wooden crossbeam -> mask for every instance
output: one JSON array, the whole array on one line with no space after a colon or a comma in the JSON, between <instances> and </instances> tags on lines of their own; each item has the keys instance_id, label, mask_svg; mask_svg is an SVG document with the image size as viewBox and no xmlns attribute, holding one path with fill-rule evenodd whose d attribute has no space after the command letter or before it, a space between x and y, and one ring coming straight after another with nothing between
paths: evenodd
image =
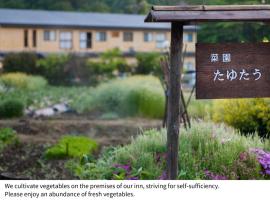
<instances>
[{"instance_id":1,"label":"wooden crossbeam","mask_svg":"<svg viewBox=\"0 0 270 200\"><path fill-rule=\"evenodd\" d=\"M198 5L196 6L154 6L153 5L152 10L157 11L234 11L253 10L270 10L270 5L226 5L222 6L218 5L214 5L210 6L206 5Z\"/></svg>"},{"instance_id":2,"label":"wooden crossbeam","mask_svg":"<svg viewBox=\"0 0 270 200\"><path fill-rule=\"evenodd\" d=\"M153 6L147 17L146 16L145 22L180 22L184 23L197 22L205 22L228 21L270 21L270 5L241 5L213 6L207 6L201 5L203 6Z\"/></svg>"}]
</instances>

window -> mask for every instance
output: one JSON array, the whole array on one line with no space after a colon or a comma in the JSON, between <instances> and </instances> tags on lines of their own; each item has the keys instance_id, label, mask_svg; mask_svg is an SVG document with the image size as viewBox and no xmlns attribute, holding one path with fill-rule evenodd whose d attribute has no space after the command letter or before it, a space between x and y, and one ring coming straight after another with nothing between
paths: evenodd
<instances>
[{"instance_id":1,"label":"window","mask_svg":"<svg viewBox=\"0 0 270 200\"><path fill-rule=\"evenodd\" d=\"M184 42L192 42L193 41L193 37L192 33L187 33L185 34L184 35Z\"/></svg>"},{"instance_id":2,"label":"window","mask_svg":"<svg viewBox=\"0 0 270 200\"><path fill-rule=\"evenodd\" d=\"M61 32L60 35L60 48L65 49L71 49L72 47L72 33L70 32Z\"/></svg>"},{"instance_id":3,"label":"window","mask_svg":"<svg viewBox=\"0 0 270 200\"><path fill-rule=\"evenodd\" d=\"M97 32L96 35L96 41L100 41L100 42L108 40L107 39L107 37L106 32Z\"/></svg>"},{"instance_id":4,"label":"window","mask_svg":"<svg viewBox=\"0 0 270 200\"><path fill-rule=\"evenodd\" d=\"M92 33L90 32L81 32L80 35L80 48L83 49L92 48Z\"/></svg>"},{"instance_id":5,"label":"window","mask_svg":"<svg viewBox=\"0 0 270 200\"><path fill-rule=\"evenodd\" d=\"M55 41L56 39L56 32L55 31L45 30L44 33L44 41Z\"/></svg>"},{"instance_id":6,"label":"window","mask_svg":"<svg viewBox=\"0 0 270 200\"><path fill-rule=\"evenodd\" d=\"M117 31L113 31L112 33L112 37L117 38L115 37L119 37L119 32Z\"/></svg>"},{"instance_id":7,"label":"window","mask_svg":"<svg viewBox=\"0 0 270 200\"><path fill-rule=\"evenodd\" d=\"M32 41L33 47L37 47L37 31L35 30L33 30Z\"/></svg>"},{"instance_id":8,"label":"window","mask_svg":"<svg viewBox=\"0 0 270 200\"><path fill-rule=\"evenodd\" d=\"M28 47L28 30L24 30L24 47Z\"/></svg>"},{"instance_id":9,"label":"window","mask_svg":"<svg viewBox=\"0 0 270 200\"><path fill-rule=\"evenodd\" d=\"M152 33L144 33L144 40L145 42L149 42L153 41L153 37Z\"/></svg>"},{"instance_id":10,"label":"window","mask_svg":"<svg viewBox=\"0 0 270 200\"><path fill-rule=\"evenodd\" d=\"M124 38L122 39L126 42L130 42L133 41L133 33L131 32L124 32L124 36L123 34Z\"/></svg>"},{"instance_id":11,"label":"window","mask_svg":"<svg viewBox=\"0 0 270 200\"><path fill-rule=\"evenodd\" d=\"M164 45L166 41L166 35L163 33L158 33L156 36L156 47L159 48L164 48Z\"/></svg>"}]
</instances>

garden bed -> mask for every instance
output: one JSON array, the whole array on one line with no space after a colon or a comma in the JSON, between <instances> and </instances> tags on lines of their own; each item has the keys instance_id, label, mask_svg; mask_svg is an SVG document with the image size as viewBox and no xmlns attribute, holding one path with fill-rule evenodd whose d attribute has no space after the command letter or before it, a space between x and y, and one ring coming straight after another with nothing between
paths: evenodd
<instances>
[{"instance_id":1,"label":"garden bed","mask_svg":"<svg viewBox=\"0 0 270 200\"><path fill-rule=\"evenodd\" d=\"M1 162L0 168L1 172L0 177L2 179L17 179L52 180L58 180L56 179L65 180L76 179L76 177L69 172L64 166L66 160L53 160L47 161L43 159L43 155L47 145L40 144L26 143L21 143L7 148L1 153L0 158L0 164Z\"/></svg>"},{"instance_id":2,"label":"garden bed","mask_svg":"<svg viewBox=\"0 0 270 200\"><path fill-rule=\"evenodd\" d=\"M64 116L59 116L55 118L33 119L26 118L24 119L4 120L0 120L0 128L8 127L16 130L20 143L6 147L0 155L0 178L31 179L77 179L65 167L66 159L50 160L44 159L44 153L48 147L56 143L63 135L84 135L97 141L100 150L105 146L113 146L126 144L130 142L132 137L138 135L141 129L159 128L161 125L161 120L154 120L135 118L111 120L93 120L78 116L68 116L68 119Z\"/></svg>"},{"instance_id":3,"label":"garden bed","mask_svg":"<svg viewBox=\"0 0 270 200\"><path fill-rule=\"evenodd\" d=\"M138 135L141 129L161 128L161 121L157 120L134 118L127 119L107 120L93 120L85 119L82 117L74 117L65 118L61 117L56 118L38 119L39 120L32 119L0 120L0 128L8 127L12 128L17 131L19 137L22 141L34 143L53 143L58 140L61 136L69 134L75 135L82 134L90 137L97 140L101 145L114 145L125 144L129 142L131 137Z\"/></svg>"}]
</instances>

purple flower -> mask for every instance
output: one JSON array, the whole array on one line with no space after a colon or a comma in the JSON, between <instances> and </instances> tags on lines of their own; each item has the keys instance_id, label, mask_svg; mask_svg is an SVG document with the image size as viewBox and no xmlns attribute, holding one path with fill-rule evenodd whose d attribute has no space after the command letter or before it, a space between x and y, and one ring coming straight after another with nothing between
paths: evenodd
<instances>
[{"instance_id":1,"label":"purple flower","mask_svg":"<svg viewBox=\"0 0 270 200\"><path fill-rule=\"evenodd\" d=\"M247 159L247 153L245 152L241 152L243 153L240 153L239 157L241 161L246 161Z\"/></svg>"},{"instance_id":2,"label":"purple flower","mask_svg":"<svg viewBox=\"0 0 270 200\"><path fill-rule=\"evenodd\" d=\"M137 177L131 177L126 180L139 180L139 178Z\"/></svg>"},{"instance_id":3,"label":"purple flower","mask_svg":"<svg viewBox=\"0 0 270 200\"><path fill-rule=\"evenodd\" d=\"M167 180L167 174L165 170L158 179L159 180Z\"/></svg>"},{"instance_id":4,"label":"purple flower","mask_svg":"<svg viewBox=\"0 0 270 200\"><path fill-rule=\"evenodd\" d=\"M228 180L228 178L226 176L215 174L214 173L209 171L210 170L205 170L204 172L206 177L210 179L211 180Z\"/></svg>"},{"instance_id":5,"label":"purple flower","mask_svg":"<svg viewBox=\"0 0 270 200\"><path fill-rule=\"evenodd\" d=\"M254 149L250 149L250 152L254 153L256 155L257 159L260 164L262 168L262 174L265 175L270 175L270 152L265 151L261 149L255 148Z\"/></svg>"}]
</instances>

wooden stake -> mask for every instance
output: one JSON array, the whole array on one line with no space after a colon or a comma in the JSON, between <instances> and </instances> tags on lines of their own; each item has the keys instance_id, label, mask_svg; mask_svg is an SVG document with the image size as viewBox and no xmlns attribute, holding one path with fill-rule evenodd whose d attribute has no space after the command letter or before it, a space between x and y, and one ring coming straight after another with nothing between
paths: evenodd
<instances>
[{"instance_id":1,"label":"wooden stake","mask_svg":"<svg viewBox=\"0 0 270 200\"><path fill-rule=\"evenodd\" d=\"M170 65L170 70L168 102L168 111L167 134L167 177L169 180L173 180L177 179L178 167L178 161L179 131L180 125L179 127L180 117L180 90L181 86L180 84L181 72L180 66L182 66L182 58L183 34L183 24L179 22L172 22L171 29L171 42Z\"/></svg>"}]
</instances>

